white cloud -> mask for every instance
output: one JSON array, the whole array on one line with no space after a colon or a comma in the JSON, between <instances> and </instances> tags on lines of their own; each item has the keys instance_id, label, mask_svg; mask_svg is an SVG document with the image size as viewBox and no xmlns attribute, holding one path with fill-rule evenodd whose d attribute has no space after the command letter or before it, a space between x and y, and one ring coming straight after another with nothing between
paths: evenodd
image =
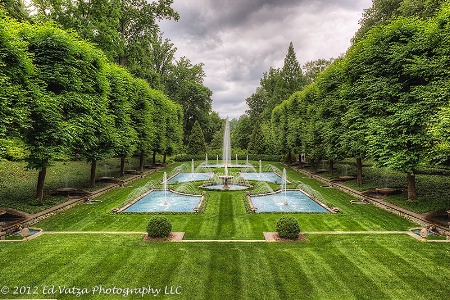
<instances>
[{"instance_id":1,"label":"white cloud","mask_svg":"<svg viewBox=\"0 0 450 300\"><path fill-rule=\"evenodd\" d=\"M289 43L292 41L300 64L320 58L336 57L345 52L350 45L350 40L359 26L358 22L365 8L371 7L372 0L363 0L359 1L347 0L336 1L332 0L224 0L220 1L208 0L175 0L172 6L180 15L180 22L164 21L160 23L165 38L169 38L177 48L176 57L187 56L193 64L204 63L204 70L206 74L205 83L213 92L213 109L223 117L237 118L248 109L245 100L255 91L264 72L268 71L270 67L282 67Z\"/></svg>"}]
</instances>

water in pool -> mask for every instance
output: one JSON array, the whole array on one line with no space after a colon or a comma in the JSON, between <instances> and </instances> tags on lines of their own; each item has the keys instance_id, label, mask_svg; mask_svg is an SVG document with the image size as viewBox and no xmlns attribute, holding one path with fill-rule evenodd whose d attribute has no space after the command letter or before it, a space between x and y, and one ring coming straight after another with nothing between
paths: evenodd
<instances>
[{"instance_id":1,"label":"water in pool","mask_svg":"<svg viewBox=\"0 0 450 300\"><path fill-rule=\"evenodd\" d=\"M240 175L243 179L248 180L263 181L276 183L280 183L282 182L282 178L276 174L272 172L254 173L249 173L241 172Z\"/></svg>"},{"instance_id":2,"label":"water in pool","mask_svg":"<svg viewBox=\"0 0 450 300\"><path fill-rule=\"evenodd\" d=\"M204 181L211 178L215 174L211 173L180 173L168 180L169 185L170 184L181 183L185 182L196 181Z\"/></svg>"},{"instance_id":3,"label":"water in pool","mask_svg":"<svg viewBox=\"0 0 450 300\"><path fill-rule=\"evenodd\" d=\"M264 212L304 212L325 213L329 212L329 211L307 196L307 195L300 191L286 191L286 198L284 192L269 195L259 196L252 196L251 198L253 205L257 208L256 213Z\"/></svg>"},{"instance_id":4,"label":"water in pool","mask_svg":"<svg viewBox=\"0 0 450 300\"><path fill-rule=\"evenodd\" d=\"M200 203L201 196L189 196L173 193L169 191L166 192L162 191L152 191L141 199L124 210L122 212L194 212L194 208Z\"/></svg>"}]
</instances>

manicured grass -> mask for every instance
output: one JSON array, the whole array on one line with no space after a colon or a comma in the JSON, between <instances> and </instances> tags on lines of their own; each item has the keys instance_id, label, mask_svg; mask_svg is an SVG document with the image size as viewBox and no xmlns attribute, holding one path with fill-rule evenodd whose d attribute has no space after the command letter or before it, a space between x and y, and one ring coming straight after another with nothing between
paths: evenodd
<instances>
[{"instance_id":1,"label":"manicured grass","mask_svg":"<svg viewBox=\"0 0 450 300\"><path fill-rule=\"evenodd\" d=\"M38 175L38 171L26 168L27 164L24 162L14 162L2 160L0 163L0 207L6 207L13 208L30 213L35 213L43 210L68 200L64 197L54 197L47 195L44 200L44 205L36 205L34 201ZM46 192L64 187L72 187L80 189L91 190L89 187L90 165L84 161L54 161L47 171L45 189ZM109 176L118 177L119 166L120 162L118 159L107 159L99 162L97 168L97 176ZM128 169L135 169L137 165L137 159L130 159L126 167ZM101 188L104 184L98 183L97 188Z\"/></svg>"},{"instance_id":2,"label":"manicured grass","mask_svg":"<svg viewBox=\"0 0 450 300\"><path fill-rule=\"evenodd\" d=\"M407 187L406 174L386 169L373 168L369 163L368 165L364 165L363 172L364 177L362 186L358 186L355 179L344 184L356 190L364 191L372 188L387 187L394 187L404 190L403 194L388 196L385 200L399 206L417 213L423 213L435 210L446 210L450 209L450 177L442 175L434 175L420 174L416 175L416 186L418 199L415 201L409 201L407 198ZM344 164L338 163L335 164L336 170L331 174L325 173L320 175L330 178L342 175L351 175L355 176L356 172L355 167L351 165L353 161L349 164L345 163Z\"/></svg>"},{"instance_id":3,"label":"manicured grass","mask_svg":"<svg viewBox=\"0 0 450 300\"><path fill-rule=\"evenodd\" d=\"M107 231L144 231L152 214L114 214L111 210L137 197L152 182L160 181L165 170L169 175L174 166L133 182L128 187L118 188L99 197L102 202L94 205L82 204L35 224L46 231L104 231L104 234L46 234L26 242L0 243L0 287L7 286L13 293L15 286L30 287L31 292L36 291L38 295L0 295L5 298L110 299L149 299L152 295L123 295L123 289L147 288L151 286L165 298L192 299L446 299L450 292L450 243L423 243L405 234L373 235L328 235L306 234L307 242L268 243L264 242L183 242L179 243L143 242L141 234L108 234ZM186 240L262 240L264 231L273 231L280 214L247 214L244 205L244 192L212 192L207 192L208 204L203 214L167 214L173 225L173 231L184 231ZM338 190L321 187L320 183L292 170L286 170L294 188L299 182L306 184L320 193L328 205L338 207L343 212L338 214L290 214L298 219L303 232L322 231L380 231L407 230L418 225L370 205L351 204L352 197ZM122 288L122 294L108 295L93 292L99 286L107 289ZM86 294L79 296L68 294L74 288L85 289ZM49 287L55 287L54 294L43 295L44 288L48 291ZM178 295L162 295L165 291L182 293ZM61 294L58 287L70 288Z\"/></svg>"},{"instance_id":4,"label":"manicured grass","mask_svg":"<svg viewBox=\"0 0 450 300\"><path fill-rule=\"evenodd\" d=\"M243 203L245 192L213 192L208 191L208 204L204 213L197 215L192 214L182 215L166 215L171 221L173 225L173 231L184 231L186 239L262 239L264 231L275 231L276 221L280 218L281 214L247 214ZM290 180L307 184L322 194L328 204L339 208L343 212L338 214L292 214L299 221L302 231L349 231L380 230L384 231L399 230L407 230L413 227L417 227L413 223L370 205L351 204L350 200L355 198L337 190L320 187L320 183L292 170L287 171ZM76 207L45 220L36 225L46 230L57 231L145 231L146 225L152 215L146 214L115 214L110 212L115 208L137 197L136 191L150 181L161 180L163 169L145 179L141 179L132 183L130 187L117 189L99 197L104 202L94 205L87 205L81 204Z\"/></svg>"},{"instance_id":5,"label":"manicured grass","mask_svg":"<svg viewBox=\"0 0 450 300\"><path fill-rule=\"evenodd\" d=\"M179 287L177 299L446 299L450 292L448 281L450 277L450 244L422 243L406 235L333 235L308 235L309 242L289 243L144 243L141 235L44 235L29 242L0 244L0 261L2 268L0 279L2 286L37 286L40 293L32 298L50 298L43 294L41 289L45 286L60 286L86 288L92 291L93 287L101 285L105 288L134 288L151 286L163 290L167 286ZM72 295L60 295L58 291L52 298L63 299L122 299L124 296L98 295L87 295L79 297ZM125 299L142 299L141 295L132 295ZM31 298L27 295L8 297L13 298ZM146 295L145 300L153 296Z\"/></svg>"}]
</instances>

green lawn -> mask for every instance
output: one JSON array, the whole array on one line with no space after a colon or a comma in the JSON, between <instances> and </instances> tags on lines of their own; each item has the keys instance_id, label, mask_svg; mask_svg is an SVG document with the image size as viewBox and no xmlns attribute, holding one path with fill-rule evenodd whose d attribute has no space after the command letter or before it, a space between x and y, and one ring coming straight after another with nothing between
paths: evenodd
<instances>
[{"instance_id":1,"label":"green lawn","mask_svg":"<svg viewBox=\"0 0 450 300\"><path fill-rule=\"evenodd\" d=\"M231 192L208 192L208 204L204 214L166 215L171 221L173 225L173 231L181 231L186 232L185 239L263 239L263 231L275 231L275 225L280 216L279 214L247 214L243 202L245 192L235 191ZM350 204L350 200L355 198L335 189L322 188L318 182L305 177L289 169L288 174L290 180L303 182L320 192L329 205L338 207L342 212L338 214L293 214L299 221L302 231L324 231L405 230L417 226L412 223L371 205ZM162 170L146 178L133 182L130 187L115 190L99 197L102 203L94 205L81 205L41 222L37 226L45 230L58 231L64 230L69 231L144 231L147 223L151 216L147 214L114 214L110 211L137 196L135 190L144 185L150 180L156 180L162 178Z\"/></svg>"},{"instance_id":2,"label":"green lawn","mask_svg":"<svg viewBox=\"0 0 450 300\"><path fill-rule=\"evenodd\" d=\"M97 198L103 202L93 205L82 204L40 222L36 226L48 231L104 231L104 234L46 234L26 242L0 243L0 299L152 299L153 295L123 295L124 290L153 287L161 298L196 299L446 299L450 293L450 243L423 243L405 234L376 235L372 234L344 235L306 234L307 242L268 243L264 242L183 242L179 243L143 242L141 234L107 234L106 231L144 231L151 214L113 214L111 210L135 198L148 182L161 180L164 169L124 188L118 188ZM186 240L262 240L264 231L273 231L280 214L246 214L243 200L246 192L207 192L208 204L203 214L186 214L166 215L172 222L174 231L184 231ZM303 232L322 231L403 231L418 225L370 205L351 204L352 197L338 190L320 187L320 183L292 170L287 170L292 187L301 182L320 192L328 205L339 207L342 214L290 214L298 219ZM29 287L30 294L14 295L15 287ZM99 286L111 293L120 289L122 294L99 294ZM84 289L86 294L76 297L74 288ZM4 293L4 287L9 287L9 293ZM169 173L175 165L165 171ZM59 287L67 289L61 293Z\"/></svg>"},{"instance_id":3,"label":"green lawn","mask_svg":"<svg viewBox=\"0 0 450 300\"><path fill-rule=\"evenodd\" d=\"M2 286L36 286L39 293L32 298L50 298L42 293L43 287L58 286L85 288L90 291L88 295L77 297L73 295L60 295L58 291L51 298L68 299L152 299L152 296L132 296L92 295L92 289L96 286L124 288L152 287L164 290L166 286L179 287L180 295L166 296L181 299L447 299L450 292L450 244L422 243L406 235L361 235L356 236L308 235L309 242L292 243L145 243L140 235L44 235L29 242L0 244L0 262L2 266L0 281ZM4 298L31 298L26 296L0 295Z\"/></svg>"}]
</instances>

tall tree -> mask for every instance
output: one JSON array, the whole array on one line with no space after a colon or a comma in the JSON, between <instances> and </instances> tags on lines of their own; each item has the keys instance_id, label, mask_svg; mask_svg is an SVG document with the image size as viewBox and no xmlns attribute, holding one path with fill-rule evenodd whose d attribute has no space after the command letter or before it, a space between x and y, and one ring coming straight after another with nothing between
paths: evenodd
<instances>
[{"instance_id":1,"label":"tall tree","mask_svg":"<svg viewBox=\"0 0 450 300\"><path fill-rule=\"evenodd\" d=\"M189 154L198 155L202 155L206 153L206 145L202 129L198 121L195 121L194 125L193 125L191 133L189 137L189 142L187 148L187 153Z\"/></svg>"},{"instance_id":2,"label":"tall tree","mask_svg":"<svg viewBox=\"0 0 450 300\"><path fill-rule=\"evenodd\" d=\"M94 42L105 52L110 60L118 63L122 66L126 66L126 61L128 57L133 56L133 52L141 50L135 46L140 44L142 40L155 35L160 30L157 21L163 19L172 19L179 20L179 15L170 7L174 0L159 0L151 2L143 0L93 0L89 1L81 0L70 1L66 0L32 0L41 18L50 19L55 21L66 29L74 29L84 38Z\"/></svg>"},{"instance_id":3,"label":"tall tree","mask_svg":"<svg viewBox=\"0 0 450 300\"><path fill-rule=\"evenodd\" d=\"M195 122L198 121L202 127L206 125L212 108L211 90L203 85L203 80L205 76L202 63L193 65L189 59L185 57L181 57L175 64L171 70L167 78L166 91L170 99L181 105L183 109L184 123L184 142L187 146L189 135Z\"/></svg>"}]
</instances>

